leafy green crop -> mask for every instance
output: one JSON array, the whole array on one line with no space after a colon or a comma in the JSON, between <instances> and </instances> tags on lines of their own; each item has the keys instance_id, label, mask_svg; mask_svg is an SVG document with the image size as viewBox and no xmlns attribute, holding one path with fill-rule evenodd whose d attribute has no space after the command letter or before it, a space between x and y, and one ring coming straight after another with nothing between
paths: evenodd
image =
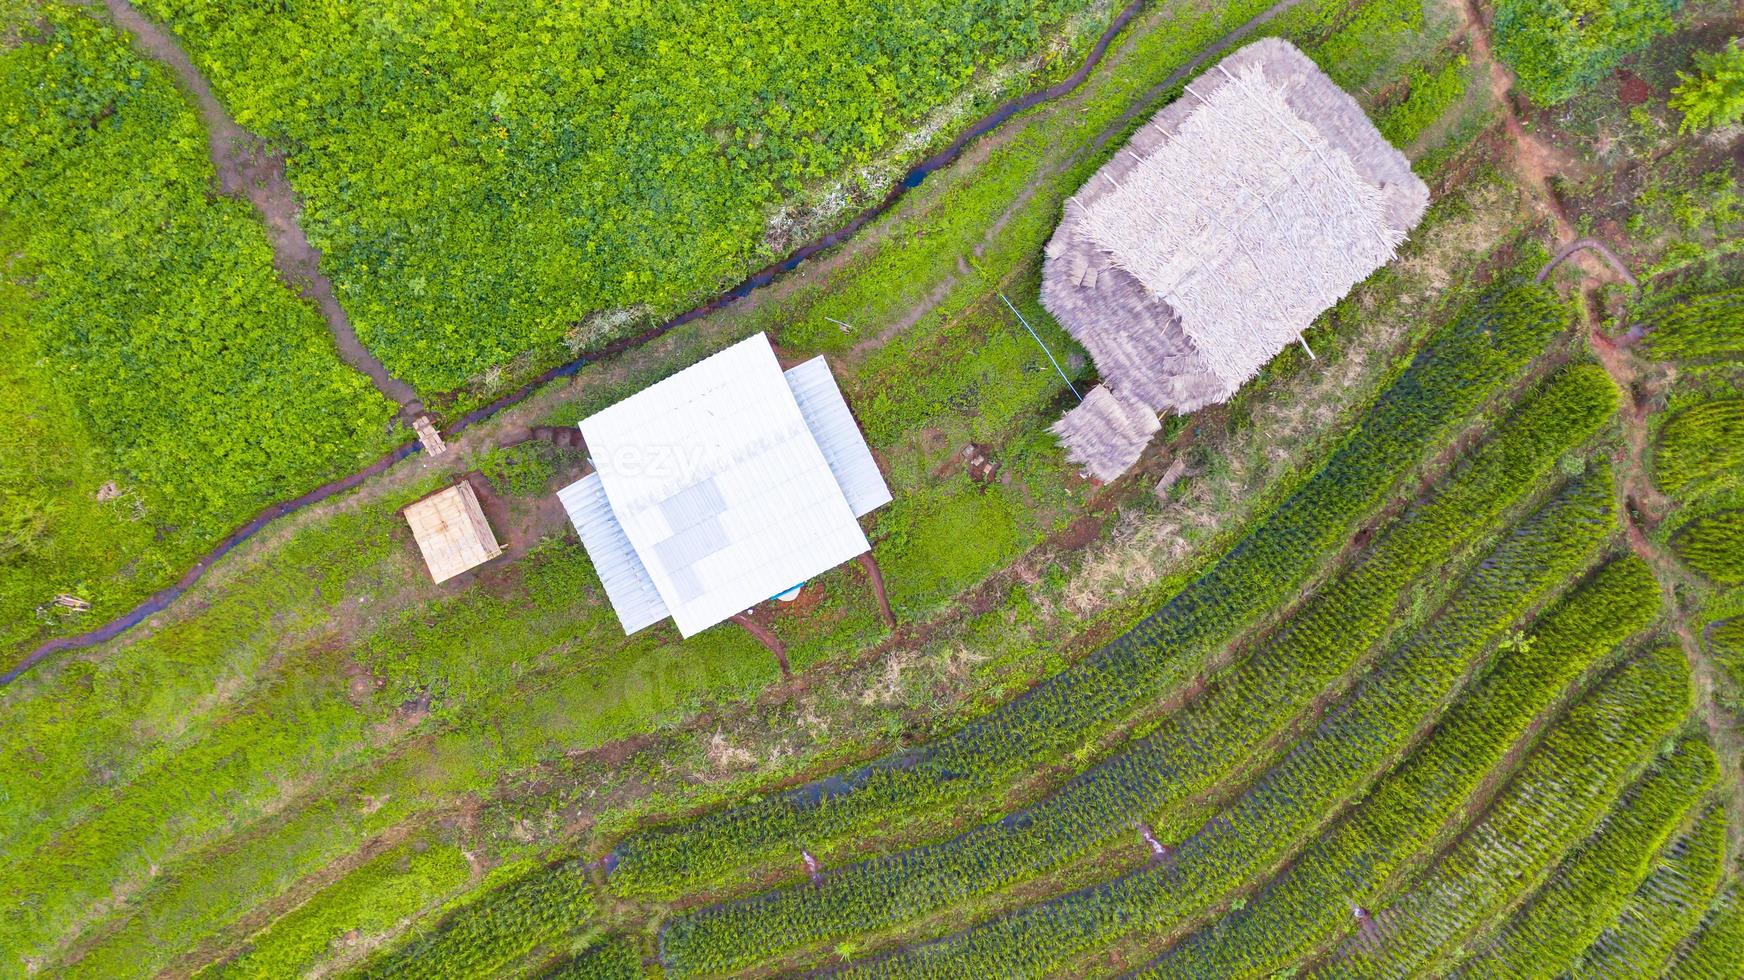
<instances>
[{"instance_id":1,"label":"leafy green crop","mask_svg":"<svg viewBox=\"0 0 1744 980\"><path fill-rule=\"evenodd\" d=\"M1178 846L1174 858L1113 881L1063 895L866 966L856 973L879 976L1036 975L1060 971L1081 956L1136 930L1164 933L1288 856L1343 801L1356 796L1403 751L1475 664L1521 615L1578 572L1613 525L1608 518L1612 483L1603 470L1570 487L1509 535L1472 571L1429 623L1397 644L1286 756ZM1631 633L1639 621L1631 617L1615 624Z\"/></svg>"},{"instance_id":2,"label":"leafy green crop","mask_svg":"<svg viewBox=\"0 0 1744 980\"><path fill-rule=\"evenodd\" d=\"M1744 358L1744 287L1688 296L1679 296L1656 303L1633 317L1634 322L1647 331L1643 346L1647 352L1660 359L1684 359L1726 355Z\"/></svg>"},{"instance_id":3,"label":"leafy green crop","mask_svg":"<svg viewBox=\"0 0 1744 980\"><path fill-rule=\"evenodd\" d=\"M607 937L596 941L557 968L540 976L540 980L633 980L644 976L640 951L631 937Z\"/></svg>"},{"instance_id":4,"label":"leafy green crop","mask_svg":"<svg viewBox=\"0 0 1744 980\"><path fill-rule=\"evenodd\" d=\"M140 6L172 26L240 124L288 149L287 176L306 203L301 219L360 335L392 372L427 393L457 389L486 370L531 352L547 362L688 305L790 249L793 223L821 211L821 220L883 192L852 175L884 155L911 157L927 147L927 114L966 93L980 71L1034 56L1085 0L795 0L774 4L748 0L626 0L595 4L498 3L485 8L442 0L401 0L364 4L263 4L249 0L148 0ZM640 311L629 317L593 317L611 310Z\"/></svg>"},{"instance_id":5,"label":"leafy green crop","mask_svg":"<svg viewBox=\"0 0 1744 980\"><path fill-rule=\"evenodd\" d=\"M1711 749L1697 740L1682 742L1676 753L1650 770L1614 807L1602 827L1556 870L1546 885L1521 909L1478 957L1462 966L1462 976L1502 978L1558 975L1566 971L1577 955L1622 913L1623 906L1653 868L1654 856L1682 818L1718 776L1718 761Z\"/></svg>"},{"instance_id":6,"label":"leafy green crop","mask_svg":"<svg viewBox=\"0 0 1744 980\"><path fill-rule=\"evenodd\" d=\"M545 940L579 927L596 912L585 863L576 858L545 868L537 868L487 892L452 913L432 931L409 941L366 964L359 974L369 980L394 977L477 976L490 974Z\"/></svg>"},{"instance_id":7,"label":"leafy green crop","mask_svg":"<svg viewBox=\"0 0 1744 980\"><path fill-rule=\"evenodd\" d=\"M388 449L392 404L341 362L318 314L278 279L264 232L249 205L217 196L200 121L162 68L137 56L123 37L87 11L52 2L23 8L23 42L0 47L0 365L0 646L104 621L173 581L200 554L267 504L304 492ZM50 620L48 602L63 591L92 603L84 619Z\"/></svg>"},{"instance_id":8,"label":"leafy green crop","mask_svg":"<svg viewBox=\"0 0 1744 980\"><path fill-rule=\"evenodd\" d=\"M1684 114L1679 131L1686 132L1703 128L1717 128L1732 125L1744 118L1744 46L1735 40L1716 52L1696 52L1695 57L1696 75L1678 72L1680 84L1675 88L1669 101L1670 107Z\"/></svg>"},{"instance_id":9,"label":"leafy green crop","mask_svg":"<svg viewBox=\"0 0 1744 980\"><path fill-rule=\"evenodd\" d=\"M1744 889L1735 879L1720 894L1665 974L1671 980L1706 980L1726 976L1744 961Z\"/></svg>"}]
</instances>

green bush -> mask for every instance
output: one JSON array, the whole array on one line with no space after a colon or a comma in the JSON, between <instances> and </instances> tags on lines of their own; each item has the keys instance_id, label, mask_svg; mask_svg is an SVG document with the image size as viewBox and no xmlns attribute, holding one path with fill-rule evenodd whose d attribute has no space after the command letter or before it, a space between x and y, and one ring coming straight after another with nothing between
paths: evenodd
<instances>
[{"instance_id":1,"label":"green bush","mask_svg":"<svg viewBox=\"0 0 1744 980\"><path fill-rule=\"evenodd\" d=\"M1461 55L1449 60L1433 73L1415 65L1409 73L1408 92L1403 100L1382 110L1376 120L1377 127L1388 141L1397 146L1407 147L1465 96L1468 79L1468 59Z\"/></svg>"},{"instance_id":2,"label":"green bush","mask_svg":"<svg viewBox=\"0 0 1744 980\"><path fill-rule=\"evenodd\" d=\"M362 865L247 939L243 953L232 961L222 961L199 975L212 978L278 978L305 974L351 930L366 934L383 933L433 900L468 880L470 866L458 848L421 840L392 849Z\"/></svg>"},{"instance_id":3,"label":"green bush","mask_svg":"<svg viewBox=\"0 0 1744 980\"><path fill-rule=\"evenodd\" d=\"M1744 473L1744 399L1721 399L1693 406L1674 415L1660 432L1653 459L1655 483L1667 493L1680 496L1691 496L1705 488L1736 483Z\"/></svg>"},{"instance_id":4,"label":"green bush","mask_svg":"<svg viewBox=\"0 0 1744 980\"><path fill-rule=\"evenodd\" d=\"M1673 91L1668 104L1683 115L1679 131L1686 132L1697 129L1726 127L1744 119L1744 47L1736 39L1717 52L1696 52L1695 57L1697 74L1691 75L1679 72L1680 83Z\"/></svg>"},{"instance_id":5,"label":"green bush","mask_svg":"<svg viewBox=\"0 0 1744 980\"><path fill-rule=\"evenodd\" d=\"M1523 93L1543 106L1562 102L1598 81L1626 56L1643 48L1654 38L1669 31L1683 0L1497 0L1493 25L1497 54L1514 70Z\"/></svg>"},{"instance_id":6,"label":"green bush","mask_svg":"<svg viewBox=\"0 0 1744 980\"><path fill-rule=\"evenodd\" d=\"M1310 478L1204 574L1117 640L1021 696L926 747L894 755L829 780L733 807L676 825L634 834L620 844L612 885L626 894L672 896L782 853L791 855L797 841L817 843L993 790L1052 755L1074 750L1190 676L1219 645L1293 594L1332 550L1343 544L1354 522L1380 503L1400 477L1451 433L1484 399L1521 370L1566 323L1566 310L1540 285L1495 286L1439 329Z\"/></svg>"},{"instance_id":7,"label":"green bush","mask_svg":"<svg viewBox=\"0 0 1744 980\"><path fill-rule=\"evenodd\" d=\"M1672 535L1671 542L1673 549L1688 566L1713 582L1728 585L1744 584L1744 509L1718 512L1690 521Z\"/></svg>"},{"instance_id":8,"label":"green bush","mask_svg":"<svg viewBox=\"0 0 1744 980\"><path fill-rule=\"evenodd\" d=\"M527 498L542 496L560 464L563 453L555 446L542 440L531 440L504 447L491 447L477 457L477 466L498 492L506 495Z\"/></svg>"}]
</instances>

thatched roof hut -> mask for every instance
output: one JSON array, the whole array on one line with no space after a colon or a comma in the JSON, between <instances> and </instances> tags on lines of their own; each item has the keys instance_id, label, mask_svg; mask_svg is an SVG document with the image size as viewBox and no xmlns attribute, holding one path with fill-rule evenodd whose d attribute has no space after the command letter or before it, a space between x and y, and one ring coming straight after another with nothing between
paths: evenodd
<instances>
[{"instance_id":1,"label":"thatched roof hut","mask_svg":"<svg viewBox=\"0 0 1744 980\"><path fill-rule=\"evenodd\" d=\"M1047 247L1041 296L1044 305L1090 353L1112 394L1153 411L1188 412L1229 398L1317 317L1392 256L1427 208L1428 192L1403 155L1384 140L1353 99L1288 42L1269 38L1242 48L1190 84L1184 96L1162 110L1066 204L1060 225ZM1061 434L1071 454L1093 472L1123 471L1137 456L1124 448L1114 457L1088 437L1089 426L1069 424Z\"/></svg>"}]
</instances>

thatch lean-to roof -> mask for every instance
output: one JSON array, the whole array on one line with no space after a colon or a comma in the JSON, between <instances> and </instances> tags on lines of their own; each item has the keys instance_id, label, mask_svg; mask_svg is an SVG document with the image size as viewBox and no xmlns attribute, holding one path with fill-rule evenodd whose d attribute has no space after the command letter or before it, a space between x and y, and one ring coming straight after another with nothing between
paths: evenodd
<instances>
[{"instance_id":1,"label":"thatch lean-to roof","mask_svg":"<svg viewBox=\"0 0 1744 980\"><path fill-rule=\"evenodd\" d=\"M1240 50L1193 82L1183 97L1162 110L1068 202L1046 255L1041 301L1093 356L1104 383L1123 403L1184 413L1228 398L1321 313L1390 258L1427 207L1428 192L1403 155L1384 140L1355 102L1289 43L1268 38ZM1132 463L1131 432L1092 439L1087 416L1057 429L1074 457L1094 472L1120 472Z\"/></svg>"}]
</instances>

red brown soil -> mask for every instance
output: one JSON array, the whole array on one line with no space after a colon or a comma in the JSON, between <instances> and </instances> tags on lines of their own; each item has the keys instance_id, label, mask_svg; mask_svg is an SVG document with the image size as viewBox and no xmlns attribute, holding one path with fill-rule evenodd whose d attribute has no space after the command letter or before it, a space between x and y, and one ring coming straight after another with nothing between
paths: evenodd
<instances>
[{"instance_id":1,"label":"red brown soil","mask_svg":"<svg viewBox=\"0 0 1744 980\"><path fill-rule=\"evenodd\" d=\"M1613 74L1618 86L1617 92L1620 103L1626 107L1632 107L1648 103L1654 99L1655 93L1652 87L1637 75L1625 69L1619 69Z\"/></svg>"}]
</instances>

